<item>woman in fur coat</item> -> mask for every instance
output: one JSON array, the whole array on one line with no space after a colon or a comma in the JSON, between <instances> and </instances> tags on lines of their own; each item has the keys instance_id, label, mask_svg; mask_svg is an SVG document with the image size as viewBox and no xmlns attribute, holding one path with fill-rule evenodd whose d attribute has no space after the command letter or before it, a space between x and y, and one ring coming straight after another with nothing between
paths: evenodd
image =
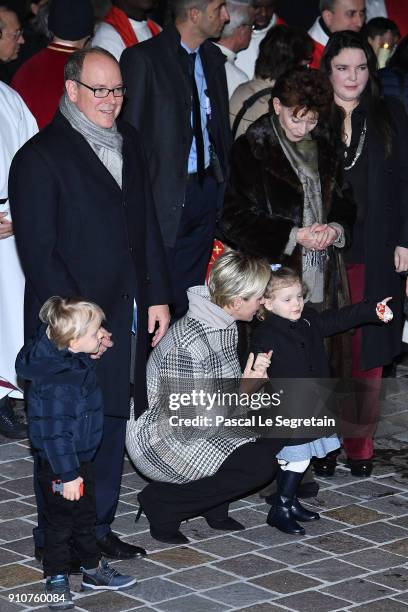
<instances>
[{"instance_id":1,"label":"woman in fur coat","mask_svg":"<svg viewBox=\"0 0 408 612\"><path fill-rule=\"evenodd\" d=\"M347 187L342 188L341 167L336 143L330 142L322 125L330 113L333 101L333 93L328 79L317 71L299 68L280 77L275 84L271 100L271 111L254 122L243 136L236 140L232 148L230 176L225 195L223 215L223 231L228 242L249 255L267 258L270 264L281 264L298 270L309 287L309 302L321 305L323 301L340 306L348 301L344 269L338 253L349 241L355 217L355 206Z\"/></svg>"}]
</instances>

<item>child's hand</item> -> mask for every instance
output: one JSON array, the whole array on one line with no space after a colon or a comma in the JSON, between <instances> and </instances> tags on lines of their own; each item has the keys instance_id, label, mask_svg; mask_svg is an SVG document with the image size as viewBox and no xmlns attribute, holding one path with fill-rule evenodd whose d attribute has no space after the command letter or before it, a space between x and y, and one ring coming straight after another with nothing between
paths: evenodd
<instances>
[{"instance_id":1,"label":"child's hand","mask_svg":"<svg viewBox=\"0 0 408 612\"><path fill-rule=\"evenodd\" d=\"M390 322L393 318L393 313L391 309L387 306L387 304L391 299L392 301L392 297L386 297L388 298L384 298L381 302L377 303L376 309L376 313L379 319L385 323L386 323Z\"/></svg>"},{"instance_id":2,"label":"child's hand","mask_svg":"<svg viewBox=\"0 0 408 612\"><path fill-rule=\"evenodd\" d=\"M246 378L267 378L267 370L271 362L271 357L273 352L272 350L267 353L259 353L254 360L254 354L250 353L244 372L243 377Z\"/></svg>"},{"instance_id":3,"label":"child's hand","mask_svg":"<svg viewBox=\"0 0 408 612\"><path fill-rule=\"evenodd\" d=\"M68 500L72 501L76 501L80 499L80 486L83 482L83 478L79 476L75 480L63 483L63 497Z\"/></svg>"}]
</instances>

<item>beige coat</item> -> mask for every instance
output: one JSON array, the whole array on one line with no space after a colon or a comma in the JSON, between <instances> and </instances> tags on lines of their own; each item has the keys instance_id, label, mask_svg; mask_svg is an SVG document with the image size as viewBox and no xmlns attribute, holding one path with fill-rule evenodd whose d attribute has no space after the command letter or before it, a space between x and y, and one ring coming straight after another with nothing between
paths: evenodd
<instances>
[{"instance_id":1,"label":"beige coat","mask_svg":"<svg viewBox=\"0 0 408 612\"><path fill-rule=\"evenodd\" d=\"M256 78L237 87L230 100L230 124L232 128L236 116L239 112L244 102L254 94L263 89L274 85L275 80ZM269 111L269 103L270 95L268 94L257 99L244 115L239 125L235 138L245 133L248 127L258 118Z\"/></svg>"}]
</instances>

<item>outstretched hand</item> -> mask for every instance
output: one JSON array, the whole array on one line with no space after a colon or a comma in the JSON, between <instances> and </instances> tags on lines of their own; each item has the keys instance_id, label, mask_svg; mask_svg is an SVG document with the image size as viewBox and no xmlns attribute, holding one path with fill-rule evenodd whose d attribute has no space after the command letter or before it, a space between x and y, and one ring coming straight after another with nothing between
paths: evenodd
<instances>
[{"instance_id":1,"label":"outstretched hand","mask_svg":"<svg viewBox=\"0 0 408 612\"><path fill-rule=\"evenodd\" d=\"M393 318L393 313L392 311L387 305L388 302L394 298L390 297L386 297L388 298L384 298L381 302L377 303L376 308L376 313L378 317L381 321L385 323L389 323Z\"/></svg>"}]
</instances>

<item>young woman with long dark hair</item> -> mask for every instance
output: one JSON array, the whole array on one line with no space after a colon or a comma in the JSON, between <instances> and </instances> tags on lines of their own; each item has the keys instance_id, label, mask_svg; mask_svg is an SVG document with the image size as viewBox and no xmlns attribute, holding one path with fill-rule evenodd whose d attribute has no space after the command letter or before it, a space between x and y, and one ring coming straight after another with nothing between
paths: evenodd
<instances>
[{"instance_id":1,"label":"young woman with long dark hair","mask_svg":"<svg viewBox=\"0 0 408 612\"><path fill-rule=\"evenodd\" d=\"M344 438L344 445L351 473L358 476L369 476L372 470L373 436L379 405L379 380L384 366L391 363L400 352L402 324L402 284L400 274L408 270L408 118L399 100L382 98L377 72L376 58L369 44L359 34L349 31L334 33L326 47L322 60L321 69L330 79L334 92L337 127L342 130L344 145L344 178L352 187L357 207L357 218L354 228L352 245L345 254L352 303L381 294L393 297L394 320L390 326L368 325L354 333L352 348L352 374L354 378L370 379L366 389L363 420L373 422L371 433L354 439ZM321 470L328 469L323 459Z\"/></svg>"}]
</instances>

